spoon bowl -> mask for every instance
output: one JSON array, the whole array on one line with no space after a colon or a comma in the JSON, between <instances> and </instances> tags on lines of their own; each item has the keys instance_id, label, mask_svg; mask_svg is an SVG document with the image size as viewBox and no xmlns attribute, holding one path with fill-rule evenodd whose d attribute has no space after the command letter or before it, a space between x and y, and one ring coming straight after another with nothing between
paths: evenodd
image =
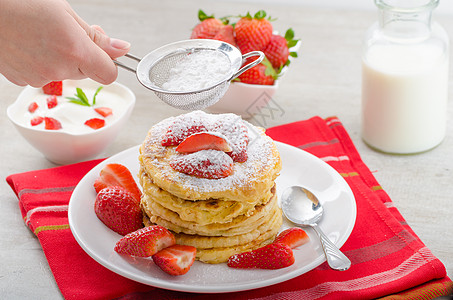
<instances>
[{"instance_id":1,"label":"spoon bowl","mask_svg":"<svg viewBox=\"0 0 453 300\"><path fill-rule=\"evenodd\" d=\"M310 226L318 234L329 266L333 269L343 271L349 269L351 262L330 240L317 225L322 218L324 211L320 202L316 196L310 191L304 187L298 186L291 186L284 190L281 199L281 204L284 214L288 220L297 225L304 227Z\"/></svg>"}]
</instances>

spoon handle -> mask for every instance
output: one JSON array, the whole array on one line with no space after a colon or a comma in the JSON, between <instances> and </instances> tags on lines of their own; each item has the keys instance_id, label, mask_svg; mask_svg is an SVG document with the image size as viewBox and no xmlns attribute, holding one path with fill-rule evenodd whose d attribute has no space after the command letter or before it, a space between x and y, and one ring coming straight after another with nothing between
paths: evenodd
<instances>
[{"instance_id":1,"label":"spoon handle","mask_svg":"<svg viewBox=\"0 0 453 300\"><path fill-rule=\"evenodd\" d=\"M348 269L351 265L351 261L341 252L337 246L335 246L316 224L311 225L318 235L321 241L322 247L326 256L327 261L330 267L335 270L344 271Z\"/></svg>"}]
</instances>

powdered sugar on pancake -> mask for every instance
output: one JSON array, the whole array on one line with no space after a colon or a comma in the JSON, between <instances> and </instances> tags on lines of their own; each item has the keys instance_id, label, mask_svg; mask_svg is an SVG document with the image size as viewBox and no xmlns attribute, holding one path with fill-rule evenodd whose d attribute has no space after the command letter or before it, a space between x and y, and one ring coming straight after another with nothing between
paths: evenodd
<instances>
[{"instance_id":1,"label":"powdered sugar on pancake","mask_svg":"<svg viewBox=\"0 0 453 300\"><path fill-rule=\"evenodd\" d=\"M184 155L178 155L172 160L169 163L172 168L178 171L186 174L204 178L215 179L223 178L231 175L233 170L233 162L232 158L222 151L214 150L202 150L196 152Z\"/></svg>"},{"instance_id":2,"label":"powdered sugar on pancake","mask_svg":"<svg viewBox=\"0 0 453 300\"><path fill-rule=\"evenodd\" d=\"M164 146L176 146L189 136L195 133L203 132L218 133L218 136L225 137L232 148L231 154L229 153L235 162L243 162L247 160L247 147L249 140L249 136L247 127L239 116L232 114L213 115L207 114L201 111L194 111L194 112L174 117L170 124L163 135L161 143Z\"/></svg>"},{"instance_id":3,"label":"powdered sugar on pancake","mask_svg":"<svg viewBox=\"0 0 453 300\"><path fill-rule=\"evenodd\" d=\"M221 118L215 122L213 126L215 130L227 137L232 147L231 157L237 162L245 162L247 159L247 146L249 142L249 136L247 127L239 116L232 114L225 114L223 118Z\"/></svg>"},{"instance_id":4,"label":"powdered sugar on pancake","mask_svg":"<svg viewBox=\"0 0 453 300\"><path fill-rule=\"evenodd\" d=\"M253 182L254 178L258 178L257 174L268 171L274 168L280 158L272 153L275 146L270 138L265 135L259 134L262 130L243 120L239 117L233 114L221 114L217 115L207 114L201 111L195 111L181 116L166 119L153 126L150 130L148 137L144 144L144 151L142 155L151 159L149 162L155 166L161 173L160 175L180 184L185 188L197 191L219 191L230 190L236 187L242 187L253 186ZM234 127L248 130L238 134L232 128L230 133L226 127L220 133L226 136L233 146L241 144L240 149L246 148L248 159L244 162L235 162L233 166L233 171L232 175L218 179L213 179L201 178L189 175L173 170L169 163L169 161L185 154L179 154L173 149L176 147L168 147L162 146L162 142L164 135L172 124L179 124L183 119L186 123L186 128L202 120L202 122L209 131L216 131L213 124L219 124L220 120L225 120ZM241 139L246 136L248 142L244 146Z\"/></svg>"},{"instance_id":5,"label":"powdered sugar on pancake","mask_svg":"<svg viewBox=\"0 0 453 300\"><path fill-rule=\"evenodd\" d=\"M186 138L194 133L209 131L205 125L201 114L197 112L193 112L193 113L181 115L177 117L172 118L172 122L168 125L166 130L167 131L163 132L161 144L164 146L175 146L179 144Z\"/></svg>"}]
</instances>

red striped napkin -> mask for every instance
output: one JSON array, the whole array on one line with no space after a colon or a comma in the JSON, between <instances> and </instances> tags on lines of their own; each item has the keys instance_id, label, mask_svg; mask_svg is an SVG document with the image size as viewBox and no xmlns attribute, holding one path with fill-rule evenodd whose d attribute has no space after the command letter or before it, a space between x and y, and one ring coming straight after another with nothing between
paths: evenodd
<instances>
[{"instance_id":1,"label":"red striped napkin","mask_svg":"<svg viewBox=\"0 0 453 300\"><path fill-rule=\"evenodd\" d=\"M447 277L444 265L438 260L409 227L391 200L362 161L347 133L338 119L334 118L323 119L315 117L311 119L267 129L267 133L276 140L296 146L315 155L335 168L345 179L354 193L357 203L357 221L352 233L342 249L352 262L352 267L345 272L332 271L325 263L313 270L296 278L276 285L249 291L215 295L216 299L367 299L388 296L384 299L431 299L438 296L452 294L452 281ZM62 295L67 299L104 299L109 298L132 299L213 299L213 294L191 294L154 288L124 278L104 268L88 256L79 246L70 232L67 215L68 202L72 191L84 174L97 164L99 160L49 169L11 175L6 179L19 198L19 206L26 224L38 237Z\"/></svg>"}]
</instances>

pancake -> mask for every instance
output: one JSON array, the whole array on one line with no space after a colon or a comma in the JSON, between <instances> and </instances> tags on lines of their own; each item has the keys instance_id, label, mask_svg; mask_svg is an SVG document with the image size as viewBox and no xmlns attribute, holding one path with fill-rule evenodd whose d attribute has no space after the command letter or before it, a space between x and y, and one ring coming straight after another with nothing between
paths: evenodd
<instances>
[{"instance_id":1,"label":"pancake","mask_svg":"<svg viewBox=\"0 0 453 300\"><path fill-rule=\"evenodd\" d=\"M144 214L144 222L146 226L157 224L166 227L174 234L177 244L193 246L197 248L196 259L208 263L225 263L231 255L252 250L272 242L277 234L282 224L282 212L277 202L275 180L281 170L281 160L276 146L270 138L265 134L264 129L256 127L233 114L210 115L199 110L183 115L166 119L151 127L145 140L140 147L139 161L140 165L139 181L143 189L141 207ZM197 152L207 163L201 167L187 163L173 170L172 162L182 161L193 154L176 152L176 147L189 136L197 132L210 132L221 135L231 147L231 152L221 152L229 161L226 175L222 174L221 164L216 168L214 152Z\"/></svg>"},{"instance_id":2,"label":"pancake","mask_svg":"<svg viewBox=\"0 0 453 300\"><path fill-rule=\"evenodd\" d=\"M234 162L232 175L216 180L191 176L174 170L169 164L171 160L181 154L176 151L174 146L162 146L162 142L169 127L175 122L175 118L166 119L153 126L149 131L147 136L140 148L139 162L154 184L179 198L187 200L201 200L216 199L226 201L230 200L252 204L259 202L262 198L262 193L270 190L281 169L281 160L277 148L271 139L265 135L264 130L249 123L232 114L210 115L200 111L187 114L194 118L202 119L208 127L224 118L237 118L235 122L240 122L248 129L249 142L247 148L248 159L244 162Z\"/></svg>"},{"instance_id":3,"label":"pancake","mask_svg":"<svg viewBox=\"0 0 453 300\"><path fill-rule=\"evenodd\" d=\"M204 225L194 222L188 222L181 219L178 214L149 199L145 195L142 201L142 209L148 216L151 222L165 227L177 233L194 234L208 236L230 236L248 233L264 223L269 221L272 216L272 212L278 209L277 198L275 194L275 188L272 188L273 194L266 204L258 205L251 215L248 216L244 215L237 216L229 222L217 223L213 223Z\"/></svg>"},{"instance_id":4,"label":"pancake","mask_svg":"<svg viewBox=\"0 0 453 300\"><path fill-rule=\"evenodd\" d=\"M175 234L177 244L184 244L191 245L197 248L196 259L203 262L213 264L227 262L230 256L236 254L253 250L273 242L282 224L281 210L280 213L276 213L277 217L267 224L267 231L266 229L261 232L254 232L248 235L246 240L243 235L242 238L235 239L236 243L233 243L229 246L222 246L218 244L225 244L216 238L202 237L202 242L200 243L187 243L188 241L193 242L197 240L197 236L192 236L181 234ZM147 226L153 225L145 215L144 220L144 224ZM261 229L265 229L263 224Z\"/></svg>"},{"instance_id":5,"label":"pancake","mask_svg":"<svg viewBox=\"0 0 453 300\"><path fill-rule=\"evenodd\" d=\"M271 190L263 192L262 197L255 203L240 202L229 200L222 200L214 199L193 201L179 198L166 191L154 184L149 176L144 170L144 168L140 168L139 177L140 184L143 188L143 193L145 197L141 202L153 201L170 210L178 214L179 218L183 221L194 222L200 225L204 225L214 223L225 223L229 222L234 218L241 215L250 216L253 212L256 206L267 202L272 195Z\"/></svg>"}]
</instances>

